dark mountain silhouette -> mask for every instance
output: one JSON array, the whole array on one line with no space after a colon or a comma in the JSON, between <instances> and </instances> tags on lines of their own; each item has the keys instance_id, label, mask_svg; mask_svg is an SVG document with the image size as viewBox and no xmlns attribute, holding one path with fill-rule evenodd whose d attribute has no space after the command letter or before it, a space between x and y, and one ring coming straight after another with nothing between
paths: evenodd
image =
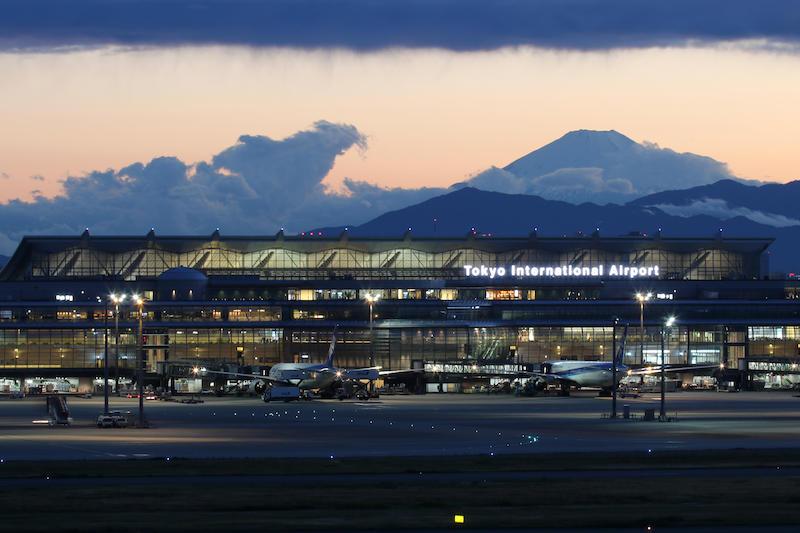
<instances>
[{"instance_id":1,"label":"dark mountain silhouette","mask_svg":"<svg viewBox=\"0 0 800 533\"><path fill-rule=\"evenodd\" d=\"M789 271L800 264L800 252L794 245L800 234L800 226L778 228L756 222L743 216L736 216L725 221L706 215L684 217L671 215L658 208L634 205L599 205L588 203L576 205L565 202L549 200L530 195L515 195L480 190L466 187L399 210L388 212L362 225L348 227L349 234L357 236L396 237L410 230L413 237L443 237L464 236L474 231L477 235L506 236L526 235L535 229L542 236L572 236L579 232L588 235L598 230L602 235L618 236L633 233L652 234L660 229L665 236L715 236L721 234L730 237L778 237L771 249L771 270L776 271ZM325 228L324 232L330 235L344 228Z\"/></svg>"},{"instance_id":2,"label":"dark mountain silhouette","mask_svg":"<svg viewBox=\"0 0 800 533\"><path fill-rule=\"evenodd\" d=\"M720 229L720 221L710 216L698 216L691 219L671 216L655 208L609 204L603 206L591 203L575 204L545 199L531 195L517 195L486 191L468 187L398 210L389 212L350 230L352 234L387 235L401 234L410 228L414 234L430 236L435 234L448 235L464 235L473 230L481 233L497 235L518 235L535 229L547 235L573 235L578 231L590 233L598 229L604 233L616 235L637 231L653 233L660 227L669 233L702 232L707 235L714 234ZM761 234L767 230L763 227L754 228Z\"/></svg>"},{"instance_id":3,"label":"dark mountain silhouette","mask_svg":"<svg viewBox=\"0 0 800 533\"><path fill-rule=\"evenodd\" d=\"M770 183L757 186L752 186L731 180L721 180L712 184L686 189L660 192L631 201L628 205L639 206L670 206L683 207L696 206L695 212L699 210L705 205L709 207L707 211L712 212L713 208L706 200L722 200L728 208L742 207L765 214L764 220L768 220L768 215L780 215L796 221L800 225L798 206L800 199L800 181L793 181L785 184L777 183Z\"/></svg>"}]
</instances>

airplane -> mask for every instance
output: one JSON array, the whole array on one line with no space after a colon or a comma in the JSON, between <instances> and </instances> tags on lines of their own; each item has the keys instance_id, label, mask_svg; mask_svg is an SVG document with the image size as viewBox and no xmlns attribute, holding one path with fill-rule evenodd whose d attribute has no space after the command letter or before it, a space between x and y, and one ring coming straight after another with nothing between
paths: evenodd
<instances>
[{"instance_id":1,"label":"airplane","mask_svg":"<svg viewBox=\"0 0 800 533\"><path fill-rule=\"evenodd\" d=\"M326 359L322 364L308 363L278 363L270 368L268 375L216 371L195 367L191 370L197 375L204 375L208 373L224 375L252 380L251 390L262 395L262 399L266 402L275 399L279 399L287 401L300 398L301 391L315 391L330 388L336 381L348 381L375 380L394 371L380 371L380 367L371 367L355 369L349 369L337 368L334 363L336 339L336 333L335 328Z\"/></svg>"},{"instance_id":2,"label":"airplane","mask_svg":"<svg viewBox=\"0 0 800 533\"><path fill-rule=\"evenodd\" d=\"M584 361L554 361L543 364L543 372L534 372L526 373L530 379L528 388L528 392L533 395L544 390L549 384L556 384L560 386L562 395L567 395L570 388L599 388L605 394L613 388L613 362L601 361ZM617 363L617 382L626 375L629 370L622 362L627 334L627 325L625 325L619 349L613 356Z\"/></svg>"},{"instance_id":3,"label":"airplane","mask_svg":"<svg viewBox=\"0 0 800 533\"><path fill-rule=\"evenodd\" d=\"M609 395L614 387L614 366L612 362L604 361L553 361L544 364L544 372L525 373L532 379L532 389L528 392L535 394L543 390L550 384L560 385L562 395L568 395L570 388L595 388L601 390L601 395ZM617 377L616 386L625 376L650 375L661 371L660 365L637 369L631 369L622 363L627 334L627 324L624 329L618 352L614 356L616 361ZM670 373L691 370L722 367L722 365L706 365L708 366L668 367L664 371Z\"/></svg>"}]
</instances>

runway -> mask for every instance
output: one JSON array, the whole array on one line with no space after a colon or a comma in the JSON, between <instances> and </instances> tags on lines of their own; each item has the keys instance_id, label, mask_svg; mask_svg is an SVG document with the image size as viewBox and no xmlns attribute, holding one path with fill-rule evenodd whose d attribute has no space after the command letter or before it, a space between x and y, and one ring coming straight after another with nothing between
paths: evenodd
<instances>
[{"instance_id":1,"label":"runway","mask_svg":"<svg viewBox=\"0 0 800 533\"><path fill-rule=\"evenodd\" d=\"M800 438L800 399L790 393L766 392L732 394L711 392L680 392L667 395L668 414L677 415L678 421L668 423L602 419L611 407L609 398L598 398L587 392L567 398L551 397L520 398L502 395L452 395L392 396L366 402L342 401L319 401L266 404L255 398L205 398L205 403L193 405L148 400L144 406L151 429L97 429L93 422L102 409L102 398L70 398L73 427L36 426L31 421L45 417L45 398L0 401L0 460L41 459L102 459L164 457L323 457L577 452L641 451L795 447ZM628 404L635 415L647 408L658 408L658 395L647 395L641 398L619 400L619 409ZM112 398L112 408L136 412L138 400Z\"/></svg>"}]
</instances>

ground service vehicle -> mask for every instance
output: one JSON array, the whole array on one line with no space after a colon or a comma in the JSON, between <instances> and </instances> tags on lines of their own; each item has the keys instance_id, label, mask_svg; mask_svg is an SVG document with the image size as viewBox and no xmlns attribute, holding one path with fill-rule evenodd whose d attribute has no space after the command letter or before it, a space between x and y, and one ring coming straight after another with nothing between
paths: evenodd
<instances>
[{"instance_id":1,"label":"ground service vehicle","mask_svg":"<svg viewBox=\"0 0 800 533\"><path fill-rule=\"evenodd\" d=\"M263 395L263 401L267 402L275 400L292 401L300 398L300 390L298 386L272 385L266 388Z\"/></svg>"}]
</instances>

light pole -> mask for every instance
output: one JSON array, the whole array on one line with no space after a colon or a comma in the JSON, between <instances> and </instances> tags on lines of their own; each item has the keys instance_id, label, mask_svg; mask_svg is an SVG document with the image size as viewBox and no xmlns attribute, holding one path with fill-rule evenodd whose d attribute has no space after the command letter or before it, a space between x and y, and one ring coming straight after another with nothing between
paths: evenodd
<instances>
[{"instance_id":1,"label":"light pole","mask_svg":"<svg viewBox=\"0 0 800 533\"><path fill-rule=\"evenodd\" d=\"M144 376L144 358L143 335L143 313L144 299L136 293L132 297L133 303L137 306L138 312L138 322L137 365L137 384L139 404L139 422L138 426L141 428L145 427L144 408L144 398L143 394L144 390L143 382Z\"/></svg>"},{"instance_id":2,"label":"light pole","mask_svg":"<svg viewBox=\"0 0 800 533\"><path fill-rule=\"evenodd\" d=\"M120 340L119 331L119 306L126 298L125 294L118 295L114 293L110 293L109 298L114 305L115 331L115 390L118 397L120 395L119 382L119 344Z\"/></svg>"},{"instance_id":3,"label":"light pole","mask_svg":"<svg viewBox=\"0 0 800 533\"><path fill-rule=\"evenodd\" d=\"M109 313L108 299L105 299L104 306L104 414L108 416L109 408L109 396L108 389L109 381L108 358L108 336L109 332L108 323L108 311Z\"/></svg>"},{"instance_id":4,"label":"light pole","mask_svg":"<svg viewBox=\"0 0 800 533\"><path fill-rule=\"evenodd\" d=\"M617 414L617 391L618 383L617 374L618 373L617 362L616 327L619 319L615 317L612 323L612 407L611 418L616 418Z\"/></svg>"},{"instance_id":5,"label":"light pole","mask_svg":"<svg viewBox=\"0 0 800 533\"><path fill-rule=\"evenodd\" d=\"M635 295L635 299L638 301L640 309L640 364L644 364L644 309L645 303L649 301L652 297L652 292L643 293L637 292Z\"/></svg>"},{"instance_id":6,"label":"light pole","mask_svg":"<svg viewBox=\"0 0 800 533\"><path fill-rule=\"evenodd\" d=\"M369 366L374 368L375 364L374 348L373 329L373 320L374 316L373 311L373 306L380 298L379 294L368 293L365 297L368 304L369 312L369 333L370 337ZM370 381L370 390L374 390L374 382Z\"/></svg>"},{"instance_id":7,"label":"light pole","mask_svg":"<svg viewBox=\"0 0 800 533\"><path fill-rule=\"evenodd\" d=\"M108 415L108 300L106 300L103 310L103 414ZM98 302L100 299L98 296Z\"/></svg>"},{"instance_id":8,"label":"light pole","mask_svg":"<svg viewBox=\"0 0 800 533\"><path fill-rule=\"evenodd\" d=\"M661 328L661 358L660 381L661 386L660 389L660 412L659 419L666 422L665 395L665 337L671 329L675 321L675 316L668 316Z\"/></svg>"}]
</instances>

